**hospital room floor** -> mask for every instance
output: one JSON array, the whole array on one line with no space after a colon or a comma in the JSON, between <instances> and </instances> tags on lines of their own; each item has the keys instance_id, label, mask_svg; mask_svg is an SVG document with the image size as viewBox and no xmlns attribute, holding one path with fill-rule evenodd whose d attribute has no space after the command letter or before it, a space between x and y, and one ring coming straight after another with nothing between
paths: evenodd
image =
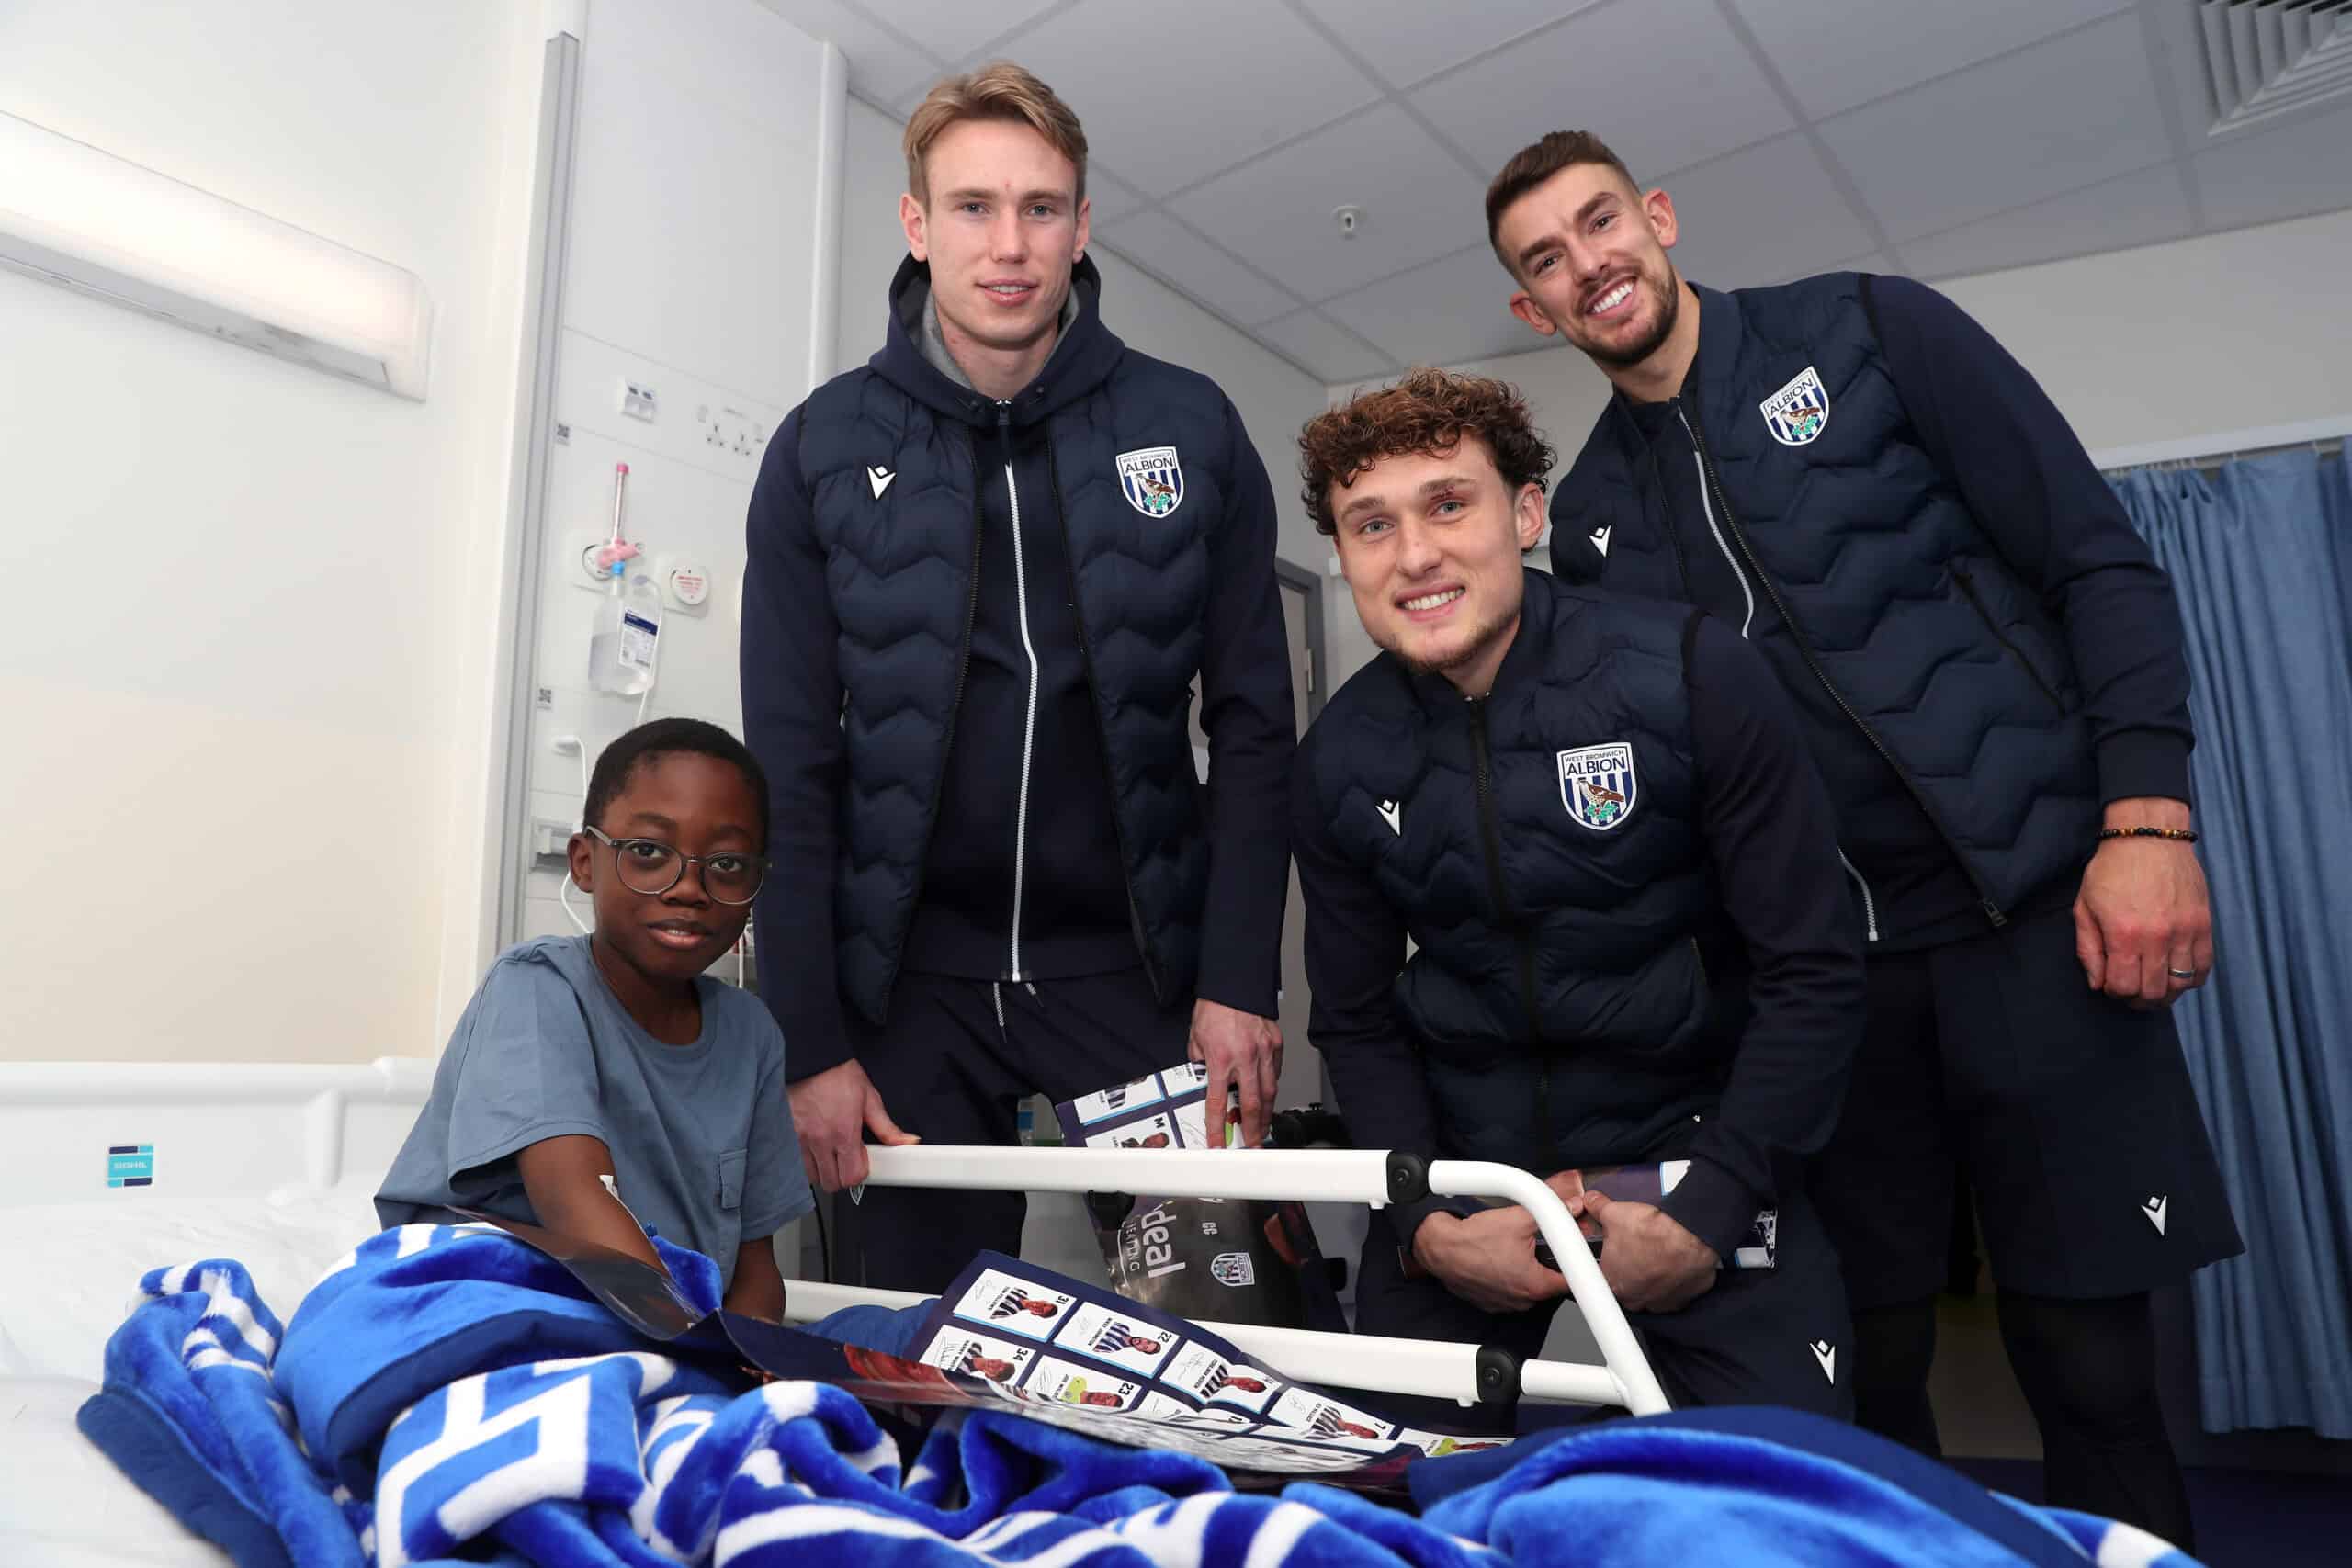
<instances>
[{"instance_id":1,"label":"hospital room floor","mask_svg":"<svg viewBox=\"0 0 2352 1568\"><path fill-rule=\"evenodd\" d=\"M1970 1297L1946 1296L1939 1304L1938 1354L1931 1376L1931 1392L1949 1462L1982 1483L2031 1502L2041 1499L2040 1444L2030 1412L2009 1370L1996 1322L1994 1299L1989 1292ZM2331 1568L2346 1562L2344 1542L2352 1532L2352 1485L2344 1475L2192 1464L2184 1468L2202 1561L2213 1568Z\"/></svg>"}]
</instances>

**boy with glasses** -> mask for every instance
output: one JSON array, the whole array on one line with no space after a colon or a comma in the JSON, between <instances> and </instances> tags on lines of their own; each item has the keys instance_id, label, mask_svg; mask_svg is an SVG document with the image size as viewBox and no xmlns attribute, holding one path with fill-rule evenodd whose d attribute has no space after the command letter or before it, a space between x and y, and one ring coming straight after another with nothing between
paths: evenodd
<instances>
[{"instance_id":1,"label":"boy with glasses","mask_svg":"<svg viewBox=\"0 0 2352 1568\"><path fill-rule=\"evenodd\" d=\"M812 1205L784 1090L785 1043L768 1010L754 998L703 976L740 938L767 869L768 788L760 764L734 737L704 721L670 717L628 731L599 756L570 853L572 880L594 900L594 935L526 941L498 959L468 1009L437 1067L432 1095L375 1200L385 1225L445 1220L459 1205L587 1240L660 1266L641 1224L717 1262L728 1309L774 1321L786 1303L770 1238Z\"/></svg>"}]
</instances>

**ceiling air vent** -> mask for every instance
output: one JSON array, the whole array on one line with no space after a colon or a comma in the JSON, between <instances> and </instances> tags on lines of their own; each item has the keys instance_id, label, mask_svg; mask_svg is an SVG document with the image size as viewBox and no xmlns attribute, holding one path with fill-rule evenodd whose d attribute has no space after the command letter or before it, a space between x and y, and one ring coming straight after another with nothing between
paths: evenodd
<instances>
[{"instance_id":1,"label":"ceiling air vent","mask_svg":"<svg viewBox=\"0 0 2352 1568\"><path fill-rule=\"evenodd\" d=\"M2197 0L2214 110L2211 134L2222 134L2352 94L2352 0Z\"/></svg>"}]
</instances>

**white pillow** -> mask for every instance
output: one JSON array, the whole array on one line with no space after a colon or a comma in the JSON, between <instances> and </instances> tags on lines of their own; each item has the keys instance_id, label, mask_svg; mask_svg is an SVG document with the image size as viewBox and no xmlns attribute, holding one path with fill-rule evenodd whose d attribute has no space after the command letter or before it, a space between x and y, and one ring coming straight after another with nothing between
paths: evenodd
<instances>
[{"instance_id":1,"label":"white pillow","mask_svg":"<svg viewBox=\"0 0 2352 1568\"><path fill-rule=\"evenodd\" d=\"M324 1269L379 1228L371 1201L379 1179L347 1179L330 1190L293 1183L255 1199L191 1199L134 1189L98 1201L0 1209L0 1374L100 1379L104 1346L132 1303L141 1277L151 1269L211 1258L233 1258L247 1267L262 1299L286 1323Z\"/></svg>"},{"instance_id":2,"label":"white pillow","mask_svg":"<svg viewBox=\"0 0 2352 1568\"><path fill-rule=\"evenodd\" d=\"M170 1513L130 1482L74 1425L75 1413L96 1385L76 1378L0 1378L0 1563L64 1568L233 1568L229 1555L187 1530Z\"/></svg>"}]
</instances>

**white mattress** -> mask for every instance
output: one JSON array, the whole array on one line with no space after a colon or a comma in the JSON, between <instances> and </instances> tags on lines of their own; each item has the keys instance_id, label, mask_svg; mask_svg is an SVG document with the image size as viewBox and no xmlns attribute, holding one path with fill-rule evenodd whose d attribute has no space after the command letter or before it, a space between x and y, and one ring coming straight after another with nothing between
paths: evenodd
<instances>
[{"instance_id":1,"label":"white mattress","mask_svg":"<svg viewBox=\"0 0 2352 1568\"><path fill-rule=\"evenodd\" d=\"M324 1189L289 1183L252 1200L198 1199L134 1189L86 1202L0 1208L0 1375L101 1378L103 1346L125 1314L141 1276L150 1269L211 1258L232 1258L246 1265L264 1301L285 1321L325 1269L379 1228L370 1200L379 1179L370 1175Z\"/></svg>"},{"instance_id":2,"label":"white mattress","mask_svg":"<svg viewBox=\"0 0 2352 1568\"><path fill-rule=\"evenodd\" d=\"M131 1190L90 1202L0 1207L0 1564L46 1568L223 1568L232 1559L192 1534L129 1481L74 1427L74 1414L101 1378L104 1346L127 1312L141 1276L151 1268L220 1257L244 1263L271 1308L288 1320L311 1284L345 1253L378 1228L370 1199L379 1179L369 1177L326 1189L289 1184L252 1201L198 1200Z\"/></svg>"},{"instance_id":3,"label":"white mattress","mask_svg":"<svg viewBox=\"0 0 2352 1568\"><path fill-rule=\"evenodd\" d=\"M42 1568L234 1568L229 1555L187 1531L164 1508L138 1489L74 1426L74 1413L97 1385L76 1378L0 1377L0 1563Z\"/></svg>"}]
</instances>

